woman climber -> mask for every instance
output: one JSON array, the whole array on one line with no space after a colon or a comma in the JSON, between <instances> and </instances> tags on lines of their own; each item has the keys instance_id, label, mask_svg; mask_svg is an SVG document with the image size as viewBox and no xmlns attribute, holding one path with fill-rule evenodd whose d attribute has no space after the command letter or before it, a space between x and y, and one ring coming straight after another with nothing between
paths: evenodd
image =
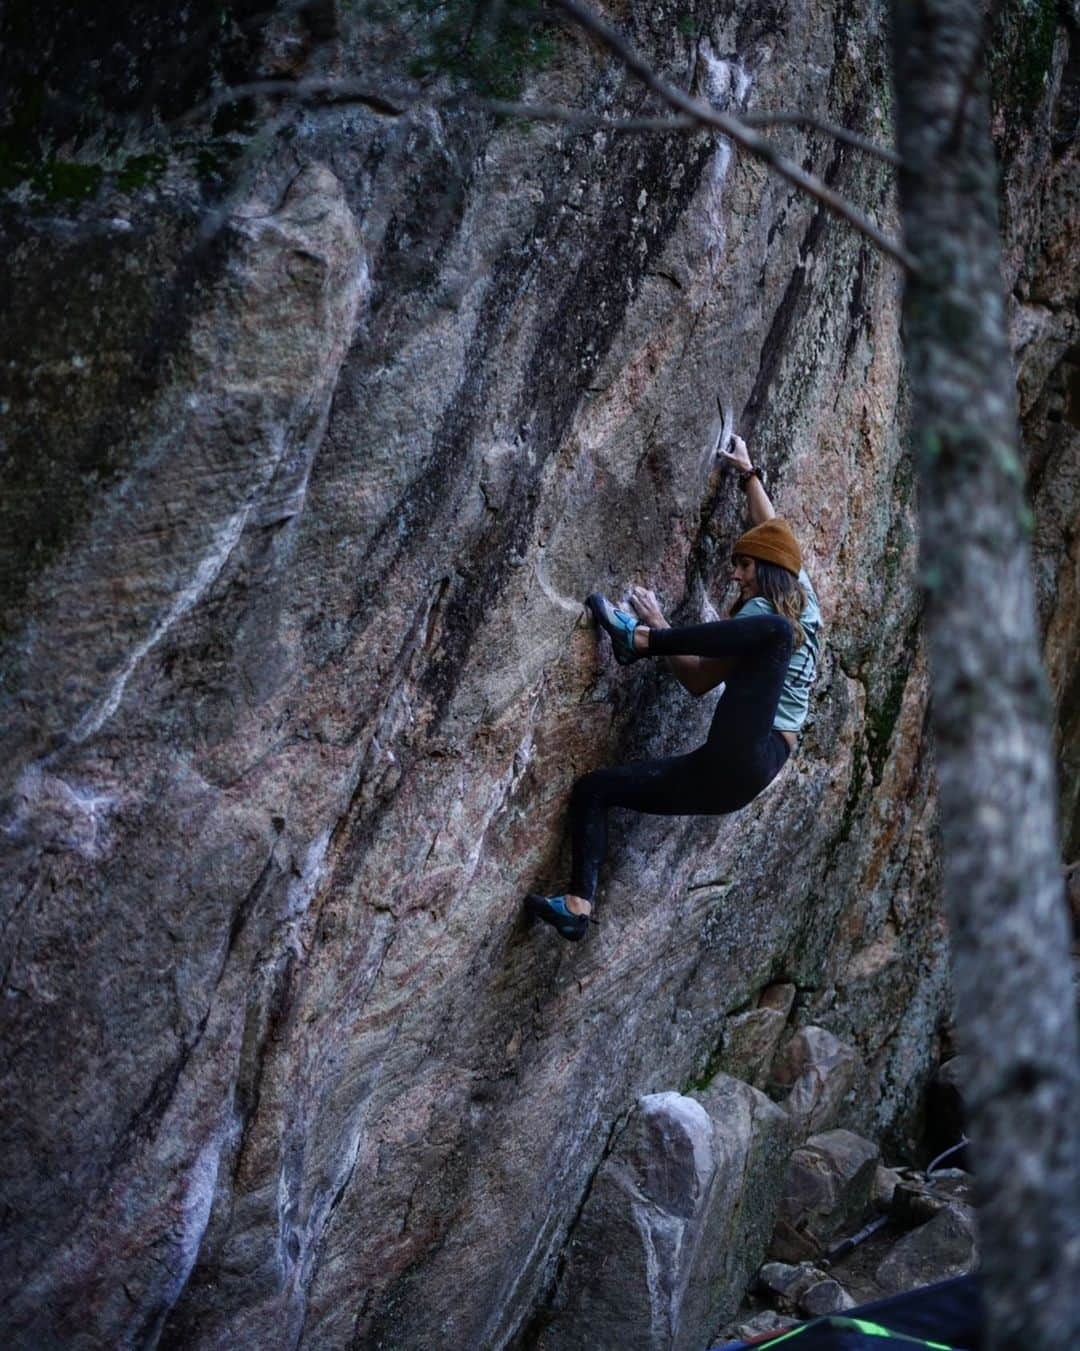
<instances>
[{"instance_id":1,"label":"woman climber","mask_svg":"<svg viewBox=\"0 0 1080 1351\"><path fill-rule=\"evenodd\" d=\"M805 718L819 653L820 611L794 536L774 510L741 438L733 437L731 450L721 449L718 455L735 466L747 496L752 526L733 546L734 577L739 593L728 619L688 627L670 628L651 589L634 586L629 597L637 618L614 607L603 595L591 594L586 602L599 627L608 633L616 660L623 666L649 656L664 656L673 675L696 697L724 683L705 744L691 753L597 770L576 780L571 799L572 877L569 892L558 896L528 895L525 904L530 914L552 925L563 938L579 942L586 934L607 840L607 812L612 806L661 815L717 815L731 813L747 805L771 782L789 758Z\"/></svg>"}]
</instances>

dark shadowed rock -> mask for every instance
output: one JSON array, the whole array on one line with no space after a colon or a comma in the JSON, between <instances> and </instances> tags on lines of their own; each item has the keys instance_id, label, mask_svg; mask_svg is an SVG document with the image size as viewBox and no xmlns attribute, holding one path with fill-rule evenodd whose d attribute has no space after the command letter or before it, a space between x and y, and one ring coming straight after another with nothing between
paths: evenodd
<instances>
[{"instance_id":1,"label":"dark shadowed rock","mask_svg":"<svg viewBox=\"0 0 1080 1351\"><path fill-rule=\"evenodd\" d=\"M927 1088L926 1111L926 1128L927 1148L934 1157L962 1141L966 1128L965 1091L969 1077L969 1063L965 1056L957 1054L942 1064L932 1078ZM964 1162L965 1153L959 1150L945 1161L951 1164Z\"/></svg>"},{"instance_id":2,"label":"dark shadowed rock","mask_svg":"<svg viewBox=\"0 0 1080 1351\"><path fill-rule=\"evenodd\" d=\"M893 1216L899 1223L912 1227L922 1225L948 1206L950 1202L949 1197L937 1191L925 1183L911 1182L901 1182L894 1190L891 1207Z\"/></svg>"},{"instance_id":3,"label":"dark shadowed rock","mask_svg":"<svg viewBox=\"0 0 1080 1351\"><path fill-rule=\"evenodd\" d=\"M1073 862L1065 871L1066 893L1072 919L1074 937L1080 940L1080 862Z\"/></svg>"},{"instance_id":4,"label":"dark shadowed rock","mask_svg":"<svg viewBox=\"0 0 1080 1351\"><path fill-rule=\"evenodd\" d=\"M891 1206L896 1189L901 1180L898 1171L880 1164L875 1171L874 1181L871 1191L871 1197L875 1208L886 1212Z\"/></svg>"},{"instance_id":5,"label":"dark shadowed rock","mask_svg":"<svg viewBox=\"0 0 1080 1351\"><path fill-rule=\"evenodd\" d=\"M876 1281L888 1293L897 1293L930 1283L969 1273L977 1267L978 1257L974 1210L970 1207L954 1202L945 1207L931 1219L899 1240L876 1270Z\"/></svg>"},{"instance_id":6,"label":"dark shadowed rock","mask_svg":"<svg viewBox=\"0 0 1080 1351\"><path fill-rule=\"evenodd\" d=\"M769 1254L783 1261L796 1262L820 1255L830 1238L840 1231L855 1227L868 1207L879 1156L877 1145L845 1130L834 1130L810 1138L792 1154L784 1185L777 1225L769 1245Z\"/></svg>"}]
</instances>

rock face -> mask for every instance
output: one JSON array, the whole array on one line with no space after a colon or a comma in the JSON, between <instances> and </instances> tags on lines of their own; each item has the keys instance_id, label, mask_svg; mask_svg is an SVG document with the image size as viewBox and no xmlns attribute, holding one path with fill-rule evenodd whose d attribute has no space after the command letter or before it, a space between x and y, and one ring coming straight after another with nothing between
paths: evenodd
<instances>
[{"instance_id":1,"label":"rock face","mask_svg":"<svg viewBox=\"0 0 1080 1351\"><path fill-rule=\"evenodd\" d=\"M730 1016L726 1024L722 1063L728 1072L762 1088L768 1077L775 1053L788 1021L796 993L795 987L787 983L767 987L761 992L755 1008Z\"/></svg>"},{"instance_id":2,"label":"rock face","mask_svg":"<svg viewBox=\"0 0 1080 1351\"><path fill-rule=\"evenodd\" d=\"M43 113L40 163L5 196L4 456L2 461L3 1095L5 1345L320 1347L519 1346L572 1267L566 1245L622 1124L643 1096L708 1088L743 1039L745 1072L763 1081L780 1031L814 1024L853 1048L858 1062L839 1126L901 1140L910 1129L947 993L914 561L915 533L896 311L899 277L863 240L752 161L709 139L500 121L455 96L454 72L417 86L398 34L324 5L282 6L257 44L254 7L190 4L180 23L190 80L158 79L132 16L70 61L58 41L71 7L44 2L4 46L8 110L41 104L40 52L54 51L72 85L99 69L100 136ZM724 609L728 546L743 522L738 489L702 468L719 398L732 406L803 549L827 619L826 655L801 749L753 808L726 820L615 820L598 930L573 951L522 920L521 893L566 880L565 805L575 775L611 760L670 753L701 741L710 715L651 663L616 669L580 620L583 594L648 581L677 621ZM1074 191L1069 35L1063 26L1026 118L1039 132L1009 145L1008 201L1038 201L1006 222L1050 662L1065 765L1075 764L1076 470ZM764 6L738 2L696 9L691 32L634 3L617 18L658 68L726 108L803 108L886 140L889 97L883 7L830 0ZM179 134L152 175L153 135L222 79L360 70L386 82L353 104L258 102L259 138L240 110L214 115L214 150ZM578 37L556 32L547 64L525 72L528 96L618 116L654 111L640 90ZM784 126L777 143L888 224L888 168L815 131ZM138 7L155 34L176 7ZM20 44L54 31L29 65Z\"/></svg>"},{"instance_id":3,"label":"rock face","mask_svg":"<svg viewBox=\"0 0 1080 1351\"><path fill-rule=\"evenodd\" d=\"M1073 37L1063 42L1061 33L1045 45L1045 95L1029 82L1017 101L1015 90L1004 90L998 101L996 134L1005 164L1002 195L1006 291L1010 299L1010 324L1018 372L1017 390L1024 445L1028 452L1028 488L1033 511L1032 543L1041 623L1045 637L1044 658L1055 696L1057 743L1059 747L1064 862L1080 862L1080 638L1076 618L1080 589L1080 552L1076 540L1076 522L1080 508L1080 380L1080 328L1075 267L1066 263L1080 239L1080 206L1077 201L1075 31L1078 16L1074 3L1070 8ZM1011 78L1020 82L1034 74L1029 61L1015 62Z\"/></svg>"},{"instance_id":4,"label":"rock face","mask_svg":"<svg viewBox=\"0 0 1080 1351\"><path fill-rule=\"evenodd\" d=\"M542 1311L536 1346L544 1351L569 1351L604 1345L692 1351L706 1344L712 1331L732 1314L765 1249L791 1132L786 1117L762 1093L722 1075L700 1102L672 1092L642 1097L598 1172L567 1246L566 1268L559 1281L551 1310Z\"/></svg>"}]
</instances>

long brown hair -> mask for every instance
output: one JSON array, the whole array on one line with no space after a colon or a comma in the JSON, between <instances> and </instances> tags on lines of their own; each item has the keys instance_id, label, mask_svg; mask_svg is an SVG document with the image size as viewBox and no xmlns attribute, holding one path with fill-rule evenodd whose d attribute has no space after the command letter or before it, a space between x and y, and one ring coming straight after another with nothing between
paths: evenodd
<instances>
[{"instance_id":1,"label":"long brown hair","mask_svg":"<svg viewBox=\"0 0 1080 1351\"><path fill-rule=\"evenodd\" d=\"M801 618L807 598L796 576L785 568L767 561L755 559L755 571L758 593L772 604L776 612L789 620L793 629L793 648L798 649L805 641L805 634L801 624ZM740 600L732 609L732 615L737 614L745 602Z\"/></svg>"}]
</instances>

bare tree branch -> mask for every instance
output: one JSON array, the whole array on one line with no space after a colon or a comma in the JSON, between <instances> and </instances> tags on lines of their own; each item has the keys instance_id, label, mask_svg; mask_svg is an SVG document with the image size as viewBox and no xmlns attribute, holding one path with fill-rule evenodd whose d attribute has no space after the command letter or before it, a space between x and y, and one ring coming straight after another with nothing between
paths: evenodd
<instances>
[{"instance_id":1,"label":"bare tree branch","mask_svg":"<svg viewBox=\"0 0 1080 1351\"><path fill-rule=\"evenodd\" d=\"M376 88L368 81L333 78L312 78L304 80L257 80L227 87L197 104L176 120L181 125L194 121L224 105L252 96L278 94L301 100L323 95L327 103L357 103L386 116L401 117L416 101L416 95L402 91L392 94Z\"/></svg>"},{"instance_id":2,"label":"bare tree branch","mask_svg":"<svg viewBox=\"0 0 1080 1351\"><path fill-rule=\"evenodd\" d=\"M558 122L573 127L620 132L682 132L697 129L715 131L714 127L704 127L698 117L687 114L664 117L611 118L556 104L536 104L497 100L480 100L477 105L496 114L541 122ZM895 167L900 165L900 157L895 151L871 141L848 129L811 114L799 111L775 111L742 114L740 120L744 126L805 125L861 150Z\"/></svg>"},{"instance_id":3,"label":"bare tree branch","mask_svg":"<svg viewBox=\"0 0 1080 1351\"><path fill-rule=\"evenodd\" d=\"M900 163L897 153L849 130L800 110L750 113L739 118L715 108L662 78L618 31L578 0L550 0L570 21L590 34L623 63L629 71L677 113L673 117L609 118L551 104L530 104L496 100L472 100L492 113L622 133L689 131L699 128L721 133L774 168L779 175L841 217L909 271L916 270L912 256L849 201L779 151L753 128L774 125L807 125L895 166ZM223 89L193 107L178 120L183 125L226 104L251 96L278 94L296 100L319 98L328 103L357 103L383 116L401 117L420 97L415 91L386 92L367 80L313 78L304 80L257 80Z\"/></svg>"},{"instance_id":4,"label":"bare tree branch","mask_svg":"<svg viewBox=\"0 0 1080 1351\"><path fill-rule=\"evenodd\" d=\"M608 117L554 104L534 104L499 100L485 99L476 101L476 106L495 114L540 122L555 122L582 129L607 130L615 132L683 132L702 128L697 118L686 115L664 117L660 116L622 119Z\"/></svg>"},{"instance_id":5,"label":"bare tree branch","mask_svg":"<svg viewBox=\"0 0 1080 1351\"><path fill-rule=\"evenodd\" d=\"M416 102L416 95L409 93L386 94L372 87L371 83L336 79L313 79L304 81L261 80L228 87L199 103L177 120L181 123L193 121L217 108L246 97L276 94L302 99L321 97L328 104L357 103L385 116L400 117ZM716 127L694 114L681 114L669 117L611 118L555 104L537 104L491 99L474 99L474 105L492 113L540 122L556 122L584 129L608 130L619 133L680 132ZM764 127L776 125L806 125L896 167L901 163L897 153L839 125L803 111L781 111L745 113L739 119L744 127Z\"/></svg>"},{"instance_id":6,"label":"bare tree branch","mask_svg":"<svg viewBox=\"0 0 1080 1351\"><path fill-rule=\"evenodd\" d=\"M895 150L877 143L835 123L801 111L764 111L741 114L740 121L746 127L764 127L776 125L802 125L810 127L879 159L897 168L902 164L900 156Z\"/></svg>"},{"instance_id":7,"label":"bare tree branch","mask_svg":"<svg viewBox=\"0 0 1080 1351\"><path fill-rule=\"evenodd\" d=\"M712 107L662 78L637 52L625 38L579 0L550 0L552 7L560 11L572 22L592 35L647 87L671 107L694 118L699 124L715 128L741 147L766 162L781 176L844 219L910 272L918 270L914 258L899 244L874 225L861 211L827 186L823 181L780 153L775 146L739 119Z\"/></svg>"}]
</instances>

